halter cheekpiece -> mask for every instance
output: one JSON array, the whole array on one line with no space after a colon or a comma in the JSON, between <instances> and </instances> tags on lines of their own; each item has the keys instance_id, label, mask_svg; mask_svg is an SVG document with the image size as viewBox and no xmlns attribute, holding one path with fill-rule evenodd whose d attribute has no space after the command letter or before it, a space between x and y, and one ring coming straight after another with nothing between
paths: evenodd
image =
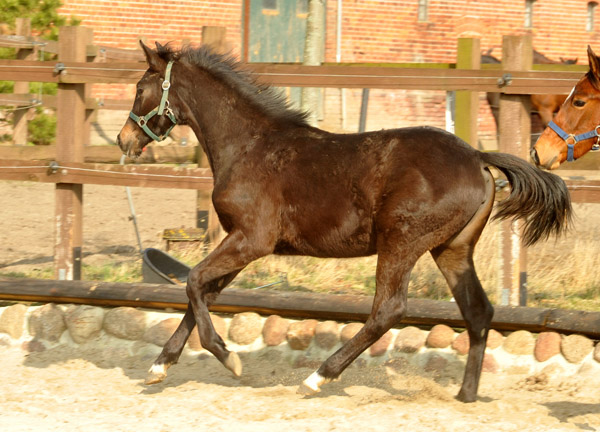
<instances>
[{"instance_id":1,"label":"halter cheekpiece","mask_svg":"<svg viewBox=\"0 0 600 432\"><path fill-rule=\"evenodd\" d=\"M600 125L596 126L594 130L584 133L576 135L569 134L562 129L562 128L552 121L547 124L556 134L566 142L567 146L567 161L574 161L574 146L580 141L596 137L596 141L593 145L591 151L596 151L600 150Z\"/></svg>"},{"instance_id":2,"label":"halter cheekpiece","mask_svg":"<svg viewBox=\"0 0 600 432\"><path fill-rule=\"evenodd\" d=\"M165 78L161 85L163 92L159 106L156 107L143 117L137 115L131 111L129 115L144 132L154 140L160 142L167 138L171 131L177 123L175 116L169 106L168 93L171 86L170 78L173 62L172 60L168 62L165 73ZM149 120L156 115L161 116L165 114L173 123L165 133L159 136L152 132L152 131L147 125Z\"/></svg>"}]
</instances>

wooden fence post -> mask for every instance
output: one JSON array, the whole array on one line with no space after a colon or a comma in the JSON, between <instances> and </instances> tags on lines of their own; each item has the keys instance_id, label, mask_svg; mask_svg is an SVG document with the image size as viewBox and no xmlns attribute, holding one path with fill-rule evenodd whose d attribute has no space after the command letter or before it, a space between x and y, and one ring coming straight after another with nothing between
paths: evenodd
<instances>
[{"instance_id":1,"label":"wooden fence post","mask_svg":"<svg viewBox=\"0 0 600 432\"><path fill-rule=\"evenodd\" d=\"M81 280L82 234L82 214L83 186L78 184L57 183L55 195L56 208L55 213L55 277L60 280ZM86 111L85 106L85 84L69 84L59 83L57 94L57 119L56 154L57 162L83 162L83 149ZM76 26L60 27L59 36L59 51L58 58L60 62L86 62L86 46L92 30L84 27Z\"/></svg>"},{"instance_id":2,"label":"wooden fence post","mask_svg":"<svg viewBox=\"0 0 600 432\"><path fill-rule=\"evenodd\" d=\"M456 91L455 104L455 134L472 146L476 148L478 143L477 124L479 105L479 96L477 92L460 90ZM458 38L456 69L480 69L481 65L480 40L473 38Z\"/></svg>"},{"instance_id":3,"label":"wooden fence post","mask_svg":"<svg viewBox=\"0 0 600 432\"><path fill-rule=\"evenodd\" d=\"M526 305L526 249L521 241L521 235L522 223L518 222L504 221L500 224L501 228L500 240L501 244L500 259L500 300L502 305ZM513 154L527 160L529 159L531 125L530 116L530 97L523 95L513 95L501 94L499 113L499 148L501 152ZM505 72L504 81L505 85L510 85L510 71L531 70L533 61L532 38L530 34L523 36L503 36L502 68Z\"/></svg>"},{"instance_id":4,"label":"wooden fence post","mask_svg":"<svg viewBox=\"0 0 600 432\"><path fill-rule=\"evenodd\" d=\"M26 145L28 138L28 122L34 109L30 108L17 107L14 113L13 144L18 145ZM20 36L31 37L31 20L28 18L16 18L16 35ZM35 60L35 51L32 49L18 49L16 55L16 60ZM30 94L29 82L14 82L14 94Z\"/></svg>"},{"instance_id":5,"label":"wooden fence post","mask_svg":"<svg viewBox=\"0 0 600 432\"><path fill-rule=\"evenodd\" d=\"M197 191L197 227L205 229L207 241L212 244L216 243L222 233L220 224L212 203L212 191ZM227 49L226 42L226 28L215 26L203 26L202 31L202 44L208 46L217 53L225 54ZM209 167L207 158L203 151L199 142L197 153L197 162L199 168L205 168ZM203 139L199 136L199 140Z\"/></svg>"}]
</instances>

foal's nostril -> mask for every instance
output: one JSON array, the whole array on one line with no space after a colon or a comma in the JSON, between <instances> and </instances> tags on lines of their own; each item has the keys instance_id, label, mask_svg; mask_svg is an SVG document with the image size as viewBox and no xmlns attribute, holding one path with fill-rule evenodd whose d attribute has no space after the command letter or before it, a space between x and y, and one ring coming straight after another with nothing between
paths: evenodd
<instances>
[{"instance_id":1,"label":"foal's nostril","mask_svg":"<svg viewBox=\"0 0 600 432\"><path fill-rule=\"evenodd\" d=\"M533 148L530 153L531 158L536 165L539 165L540 163L539 158L537 152L535 148Z\"/></svg>"}]
</instances>

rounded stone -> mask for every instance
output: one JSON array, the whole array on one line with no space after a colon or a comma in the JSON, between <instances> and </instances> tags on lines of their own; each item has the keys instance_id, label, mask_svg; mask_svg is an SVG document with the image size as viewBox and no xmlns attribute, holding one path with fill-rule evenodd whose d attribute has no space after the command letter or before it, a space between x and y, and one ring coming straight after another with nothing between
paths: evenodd
<instances>
[{"instance_id":1,"label":"rounded stone","mask_svg":"<svg viewBox=\"0 0 600 432\"><path fill-rule=\"evenodd\" d=\"M387 331L384 335L379 338L369 349L369 354L373 357L383 356L387 351L389 346L393 339L393 334L391 331Z\"/></svg>"},{"instance_id":2,"label":"rounded stone","mask_svg":"<svg viewBox=\"0 0 600 432\"><path fill-rule=\"evenodd\" d=\"M164 346L180 324L181 320L177 318L168 318L146 329L142 338L145 341L161 347Z\"/></svg>"},{"instance_id":3,"label":"rounded stone","mask_svg":"<svg viewBox=\"0 0 600 432\"><path fill-rule=\"evenodd\" d=\"M314 336L316 327L319 322L316 320L305 320L291 323L286 334L287 341L290 347L295 350L305 350L310 344Z\"/></svg>"},{"instance_id":4,"label":"rounded stone","mask_svg":"<svg viewBox=\"0 0 600 432\"><path fill-rule=\"evenodd\" d=\"M229 334L229 339L235 343L241 345L246 345L255 341L262 333L262 319L256 312L244 312L235 315L230 323Z\"/></svg>"},{"instance_id":5,"label":"rounded stone","mask_svg":"<svg viewBox=\"0 0 600 432\"><path fill-rule=\"evenodd\" d=\"M108 333L118 338L130 340L138 340L143 336L146 326L146 316L144 312L131 307L118 307L108 311L105 315L104 320L104 330Z\"/></svg>"},{"instance_id":6,"label":"rounded stone","mask_svg":"<svg viewBox=\"0 0 600 432\"><path fill-rule=\"evenodd\" d=\"M290 324L288 320L281 317L277 315L271 315L266 319L262 330L263 340L267 346L278 346L286 340L286 335Z\"/></svg>"},{"instance_id":7,"label":"rounded stone","mask_svg":"<svg viewBox=\"0 0 600 432\"><path fill-rule=\"evenodd\" d=\"M465 355L468 353L470 346L470 341L469 336L467 331L463 331L456 337L452 343L452 348L460 355Z\"/></svg>"},{"instance_id":8,"label":"rounded stone","mask_svg":"<svg viewBox=\"0 0 600 432\"><path fill-rule=\"evenodd\" d=\"M99 336L103 325L104 312L102 308L86 305L79 306L74 306L68 309L65 315L65 322L71 336L75 342L80 344L86 342Z\"/></svg>"},{"instance_id":9,"label":"rounded stone","mask_svg":"<svg viewBox=\"0 0 600 432\"><path fill-rule=\"evenodd\" d=\"M448 364L448 360L442 356L435 354L431 354L428 358L424 367L424 370L427 372L441 373L446 368Z\"/></svg>"},{"instance_id":10,"label":"rounded stone","mask_svg":"<svg viewBox=\"0 0 600 432\"><path fill-rule=\"evenodd\" d=\"M28 321L29 333L36 338L46 340L53 342L58 341L66 328L63 311L53 303L49 303L34 310L31 314Z\"/></svg>"},{"instance_id":11,"label":"rounded stone","mask_svg":"<svg viewBox=\"0 0 600 432\"><path fill-rule=\"evenodd\" d=\"M566 360L572 363L579 363L593 350L593 341L582 335L573 334L562 338L561 351Z\"/></svg>"},{"instance_id":12,"label":"rounded stone","mask_svg":"<svg viewBox=\"0 0 600 432\"><path fill-rule=\"evenodd\" d=\"M503 344L504 338L504 337L501 333L496 330L492 329L488 332L488 338L485 346L491 349L495 349L499 347Z\"/></svg>"},{"instance_id":13,"label":"rounded stone","mask_svg":"<svg viewBox=\"0 0 600 432\"><path fill-rule=\"evenodd\" d=\"M443 324L440 324L433 327L427 337L426 342L427 346L434 348L445 348L451 345L454 338L455 334L454 330L448 326Z\"/></svg>"},{"instance_id":14,"label":"rounded stone","mask_svg":"<svg viewBox=\"0 0 600 432\"><path fill-rule=\"evenodd\" d=\"M523 330L518 330L508 335L504 341L503 346L504 350L511 354L520 355L532 355L534 350L535 340L533 336L530 332Z\"/></svg>"},{"instance_id":15,"label":"rounded stone","mask_svg":"<svg viewBox=\"0 0 600 432\"><path fill-rule=\"evenodd\" d=\"M21 349L28 352L42 352L46 350L46 348L43 343L39 340L34 339L29 341L24 341L21 346Z\"/></svg>"},{"instance_id":16,"label":"rounded stone","mask_svg":"<svg viewBox=\"0 0 600 432\"><path fill-rule=\"evenodd\" d=\"M339 327L337 322L329 320L329 321L319 322L315 329L315 341L319 347L323 348L327 350L331 349L338 344L339 340Z\"/></svg>"},{"instance_id":17,"label":"rounded stone","mask_svg":"<svg viewBox=\"0 0 600 432\"><path fill-rule=\"evenodd\" d=\"M405 353L413 353L419 351L425 344L427 336L425 332L418 328L413 326L408 326L401 329L397 334L394 346L396 350Z\"/></svg>"},{"instance_id":18,"label":"rounded stone","mask_svg":"<svg viewBox=\"0 0 600 432\"><path fill-rule=\"evenodd\" d=\"M226 339L227 335L227 325L224 319L218 315L210 314L211 320L214 328L216 332L222 339ZM188 345L191 350L199 351L203 349L200 341L199 334L197 326L195 326L190 335L188 341Z\"/></svg>"},{"instance_id":19,"label":"rounded stone","mask_svg":"<svg viewBox=\"0 0 600 432\"><path fill-rule=\"evenodd\" d=\"M6 333L14 339L18 339L22 337L26 311L27 313L27 307L22 304L15 304L5 308L0 315L0 332Z\"/></svg>"},{"instance_id":20,"label":"rounded stone","mask_svg":"<svg viewBox=\"0 0 600 432\"><path fill-rule=\"evenodd\" d=\"M546 361L556 355L560 353L561 348L561 336L556 332L543 332L539 334L535 344L534 355L537 361L542 362Z\"/></svg>"},{"instance_id":21,"label":"rounded stone","mask_svg":"<svg viewBox=\"0 0 600 432\"><path fill-rule=\"evenodd\" d=\"M485 353L482 365L482 371L484 372L493 373L497 373L499 370L499 365L495 358L492 354L488 353Z\"/></svg>"},{"instance_id":22,"label":"rounded stone","mask_svg":"<svg viewBox=\"0 0 600 432\"><path fill-rule=\"evenodd\" d=\"M347 341L351 339L361 330L364 325L365 324L361 323L353 322L355 323L350 323L345 325L342 330L340 334L340 338L342 343L346 343Z\"/></svg>"}]
</instances>

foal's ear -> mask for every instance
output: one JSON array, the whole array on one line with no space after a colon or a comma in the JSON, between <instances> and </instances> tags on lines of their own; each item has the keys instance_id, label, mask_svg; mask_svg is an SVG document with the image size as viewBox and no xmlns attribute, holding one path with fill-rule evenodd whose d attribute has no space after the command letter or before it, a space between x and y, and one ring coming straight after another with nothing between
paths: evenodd
<instances>
[{"instance_id":1,"label":"foal's ear","mask_svg":"<svg viewBox=\"0 0 600 432\"><path fill-rule=\"evenodd\" d=\"M595 54L592 49L590 45L588 45L587 53L588 53L589 66L590 70L596 77L600 78L600 60Z\"/></svg>"},{"instance_id":2,"label":"foal's ear","mask_svg":"<svg viewBox=\"0 0 600 432\"><path fill-rule=\"evenodd\" d=\"M144 53L146 57L146 60L149 66L149 68L157 72L162 72L165 68L165 62L158 54L158 53L147 46L140 40L140 44Z\"/></svg>"}]
</instances>

